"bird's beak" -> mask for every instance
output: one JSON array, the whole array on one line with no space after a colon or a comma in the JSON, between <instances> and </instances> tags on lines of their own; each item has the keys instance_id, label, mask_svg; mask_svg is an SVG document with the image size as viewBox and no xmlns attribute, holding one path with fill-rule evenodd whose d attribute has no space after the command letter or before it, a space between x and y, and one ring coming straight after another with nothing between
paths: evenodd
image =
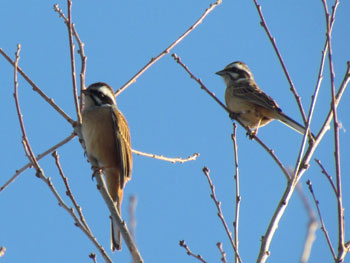
<instances>
[{"instance_id":1,"label":"bird's beak","mask_svg":"<svg viewBox=\"0 0 350 263\"><path fill-rule=\"evenodd\" d=\"M215 73L216 74L221 76L225 75L226 71L224 70L222 70Z\"/></svg>"}]
</instances>

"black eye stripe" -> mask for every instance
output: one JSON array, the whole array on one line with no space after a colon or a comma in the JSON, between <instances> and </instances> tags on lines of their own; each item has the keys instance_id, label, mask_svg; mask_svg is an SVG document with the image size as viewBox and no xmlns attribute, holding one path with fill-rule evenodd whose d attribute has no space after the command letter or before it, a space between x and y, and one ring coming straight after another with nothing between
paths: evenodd
<instances>
[{"instance_id":1,"label":"black eye stripe","mask_svg":"<svg viewBox=\"0 0 350 263\"><path fill-rule=\"evenodd\" d=\"M97 90L92 90L91 92L91 96L93 100L96 105L102 105L106 104L113 105L114 103L114 102L110 97L105 95L105 94Z\"/></svg>"}]
</instances>

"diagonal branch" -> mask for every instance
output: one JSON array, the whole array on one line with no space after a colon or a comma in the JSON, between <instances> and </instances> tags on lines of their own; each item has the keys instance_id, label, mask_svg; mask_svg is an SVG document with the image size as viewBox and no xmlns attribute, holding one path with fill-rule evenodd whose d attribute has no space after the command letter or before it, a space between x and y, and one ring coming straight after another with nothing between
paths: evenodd
<instances>
[{"instance_id":1,"label":"diagonal branch","mask_svg":"<svg viewBox=\"0 0 350 263\"><path fill-rule=\"evenodd\" d=\"M313 198L317 210L321 225L321 230L322 230L324 234L329 247L333 256L333 259L336 260L336 255L335 253L329 237L328 232L325 226L321 213L319 206L319 202L316 198L312 185L311 181L309 179L307 182L308 188Z\"/></svg>"},{"instance_id":2,"label":"diagonal branch","mask_svg":"<svg viewBox=\"0 0 350 263\"><path fill-rule=\"evenodd\" d=\"M180 240L179 245L185 249L187 254L190 256L191 256L203 263L207 263L200 254L197 255L192 252L187 245L184 240Z\"/></svg>"},{"instance_id":3,"label":"diagonal branch","mask_svg":"<svg viewBox=\"0 0 350 263\"><path fill-rule=\"evenodd\" d=\"M232 234L229 229L225 219L222 212L221 206L221 202L217 201L216 195L215 192L215 188L210 177L210 171L205 165L202 170L208 181L211 191L211 195L210 195L214 202L216 206L218 212L218 216L220 219L223 225L231 244L233 249L235 253L235 258L237 258L237 262L241 263L242 261L232 237Z\"/></svg>"},{"instance_id":4,"label":"diagonal branch","mask_svg":"<svg viewBox=\"0 0 350 263\"><path fill-rule=\"evenodd\" d=\"M76 136L73 132L72 134L67 137L66 138L50 148L44 152L36 156L36 159L39 160L41 159L55 150L67 143L71 140ZM16 172L4 185L0 187L0 192L2 191L10 184L23 172L27 169L32 167L32 162L29 162L21 168L17 170L16 171Z\"/></svg>"},{"instance_id":5,"label":"diagonal branch","mask_svg":"<svg viewBox=\"0 0 350 263\"><path fill-rule=\"evenodd\" d=\"M17 66L16 72L17 70L22 76L32 87L34 91L35 91L47 102L65 119L73 126L75 125L75 121L71 119L69 115L68 115L55 103L53 99L50 98L39 88L38 87L24 72L21 68ZM15 63L0 47L0 53L9 63L15 67Z\"/></svg>"},{"instance_id":6,"label":"diagonal branch","mask_svg":"<svg viewBox=\"0 0 350 263\"><path fill-rule=\"evenodd\" d=\"M256 7L260 17L261 21L261 26L263 27L267 34L277 55L284 72L290 85L290 88L295 98L301 114L304 123L306 126L307 120L305 114L304 109L302 105L301 99L296 90L286 67L283 59L281 53L280 53L276 43L275 39L270 32L270 31L265 21L262 11L261 5L258 4L257 0L253 0Z\"/></svg>"},{"instance_id":7,"label":"diagonal branch","mask_svg":"<svg viewBox=\"0 0 350 263\"><path fill-rule=\"evenodd\" d=\"M107 191L107 187L102 175L101 171L95 171L94 174L95 179L96 177L97 187L100 192L110 211L113 220L117 223L123 238L131 254L133 261L133 263L141 263L144 261L143 260L140 253L137 248L135 243L127 227L126 223L122 219L115 205L108 192Z\"/></svg>"},{"instance_id":8,"label":"diagonal branch","mask_svg":"<svg viewBox=\"0 0 350 263\"><path fill-rule=\"evenodd\" d=\"M158 57L151 58L151 60L138 72L125 84L118 90L116 91L115 95L117 96L137 80L138 76L139 77L149 68L156 62L165 55L169 53L171 49L172 49L178 44L189 34L200 24L201 24L206 16L213 11L216 7L222 3L222 0L217 0L214 4L210 4L209 8L207 8L203 14L193 25L188 28L185 33L184 33L168 47L157 56Z\"/></svg>"}]
</instances>

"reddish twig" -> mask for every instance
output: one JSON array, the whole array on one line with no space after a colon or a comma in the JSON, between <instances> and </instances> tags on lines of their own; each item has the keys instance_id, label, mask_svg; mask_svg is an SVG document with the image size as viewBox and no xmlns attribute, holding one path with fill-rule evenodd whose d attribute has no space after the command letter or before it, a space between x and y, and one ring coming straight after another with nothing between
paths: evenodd
<instances>
[{"instance_id":1,"label":"reddish twig","mask_svg":"<svg viewBox=\"0 0 350 263\"><path fill-rule=\"evenodd\" d=\"M50 98L27 76L21 68L17 66L16 72L17 70L21 75L32 87L34 91L35 91L47 102L65 119L73 126L75 125L75 121L72 120L69 115L66 114L58 105L54 103L54 100ZM0 53L11 65L15 66L15 62L0 48Z\"/></svg>"},{"instance_id":2,"label":"reddish twig","mask_svg":"<svg viewBox=\"0 0 350 263\"><path fill-rule=\"evenodd\" d=\"M270 32L270 31L265 21L264 17L262 13L261 5L258 4L257 0L254 0L255 5L259 14L261 21L260 23L262 27L263 27L267 34L277 55L284 72L290 85L290 89L295 97L298 106L303 119L305 126L307 122L307 121L303 106L302 105L301 99L296 90L286 67L283 59L281 53L280 53L276 43L275 39Z\"/></svg>"},{"instance_id":3,"label":"reddish twig","mask_svg":"<svg viewBox=\"0 0 350 263\"><path fill-rule=\"evenodd\" d=\"M179 162L180 163L184 163L184 162L196 160L199 155L199 153L195 153L192 155L186 158L177 157L175 158L166 157L162 155L159 155L142 152L134 149L132 149L132 152L135 154L142 156L144 156L152 158L161 160L166 161L173 163Z\"/></svg>"},{"instance_id":4,"label":"reddish twig","mask_svg":"<svg viewBox=\"0 0 350 263\"><path fill-rule=\"evenodd\" d=\"M197 259L203 263L207 263L200 254L196 255L193 253L191 251L188 247L184 240L180 240L182 241L179 241L179 245L184 248L185 248L186 252L188 255L193 257Z\"/></svg>"},{"instance_id":5,"label":"reddish twig","mask_svg":"<svg viewBox=\"0 0 350 263\"><path fill-rule=\"evenodd\" d=\"M81 40L75 28L75 25L71 23L71 26L72 32L77 42L79 47L78 52L80 56L81 60L80 82L80 89L83 90L85 89L85 82L86 64L87 58L85 54L84 48L84 44ZM63 13L62 9L60 9L58 4L55 4L53 8L54 8L54 11L58 13L60 17L62 17L67 26L68 27L69 22L67 17ZM80 109L81 109L83 104L82 97L83 96L80 96L80 100L79 105L80 103Z\"/></svg>"},{"instance_id":6,"label":"reddish twig","mask_svg":"<svg viewBox=\"0 0 350 263\"><path fill-rule=\"evenodd\" d=\"M232 234L229 229L225 219L222 212L221 207L221 202L217 201L217 199L215 193L215 188L210 177L210 172L208 168L206 167L205 166L202 170L208 181L211 191L211 195L210 195L214 202L216 206L218 212L218 216L220 219L223 225L231 244L239 263L243 261L241 259L239 255L239 254L232 237Z\"/></svg>"},{"instance_id":7,"label":"reddish twig","mask_svg":"<svg viewBox=\"0 0 350 263\"><path fill-rule=\"evenodd\" d=\"M336 196L337 196L337 190L332 178L325 169L320 160L316 159L315 158L315 162L320 166L322 172L326 177L329 181Z\"/></svg>"},{"instance_id":8,"label":"reddish twig","mask_svg":"<svg viewBox=\"0 0 350 263\"><path fill-rule=\"evenodd\" d=\"M240 203L241 199L240 190L239 179L238 158L238 150L236 133L236 129L237 127L235 123L233 123L233 132L231 136L233 143L234 154L235 164L235 173L234 177L236 190L235 213L235 218L233 223L234 231L234 240L237 251L239 251L239 221ZM237 263L238 261L237 255L235 258L235 262Z\"/></svg>"},{"instance_id":9,"label":"reddish twig","mask_svg":"<svg viewBox=\"0 0 350 263\"><path fill-rule=\"evenodd\" d=\"M69 197L73 204L76 210L77 211L81 222L87 231L91 234L93 234L92 233L86 221L84 216L83 216L81 207L79 206L74 197L70 188L67 177L64 174L61 165L59 161L59 156L56 150L52 154L53 158L54 157L56 165L58 169L60 175L65 185L66 189L66 195Z\"/></svg>"},{"instance_id":10,"label":"reddish twig","mask_svg":"<svg viewBox=\"0 0 350 263\"><path fill-rule=\"evenodd\" d=\"M329 237L328 232L325 226L321 213L319 206L319 202L316 198L312 185L311 181L309 179L307 182L308 188L313 198L314 202L315 203L319 218L321 225L321 230L322 230L324 234L329 247L333 256L333 259L336 260L336 255L335 253Z\"/></svg>"},{"instance_id":11,"label":"reddish twig","mask_svg":"<svg viewBox=\"0 0 350 263\"><path fill-rule=\"evenodd\" d=\"M226 259L226 254L224 250L223 249L222 244L221 242L217 242L217 244L216 244L220 252L221 256L221 261L222 263L226 263L227 262Z\"/></svg>"},{"instance_id":12,"label":"reddish twig","mask_svg":"<svg viewBox=\"0 0 350 263\"><path fill-rule=\"evenodd\" d=\"M77 115L77 119L78 123L81 123L81 116L78 98L77 86L76 79L75 65L74 46L73 35L72 30L73 32L72 14L71 16L72 8L72 2L71 0L67 0L68 18L67 25L68 29L69 41L69 45L70 53L71 61L70 59L71 65L72 82L74 101Z\"/></svg>"},{"instance_id":13,"label":"reddish twig","mask_svg":"<svg viewBox=\"0 0 350 263\"><path fill-rule=\"evenodd\" d=\"M333 114L334 141L335 149L335 156L336 178L337 197L338 219L338 255L337 259L339 262L343 260L340 255L344 255L345 245L345 234L344 215L344 211L342 201L342 190L341 179L340 156L339 131L339 124L337 114L336 100L335 89L335 76L333 62L332 52L331 29L331 19L328 10L327 1L323 0L326 22L327 31L328 53L328 58L330 71L331 91L332 97L332 101L331 106ZM332 8L335 9L339 3L337 0Z\"/></svg>"},{"instance_id":14,"label":"reddish twig","mask_svg":"<svg viewBox=\"0 0 350 263\"><path fill-rule=\"evenodd\" d=\"M178 44L189 34L200 24L201 24L205 17L211 12L219 5L222 3L222 0L218 0L214 3L210 4L209 8L207 8L203 14L193 25L188 28L185 33L184 33L167 48L158 55L157 57L151 58L151 60L139 71L125 84L118 90L116 91L115 95L117 96L122 92L128 87L135 82L138 77L139 77L149 68L156 62L165 55L169 53L171 49L172 49Z\"/></svg>"},{"instance_id":15,"label":"reddish twig","mask_svg":"<svg viewBox=\"0 0 350 263\"><path fill-rule=\"evenodd\" d=\"M36 156L36 159L39 160L41 159L52 152L68 142L75 137L75 134L73 133L66 138L50 148L44 152ZM32 162L29 162L21 168L17 170L16 171L14 175L3 185L1 186L0 191L0 192L2 191L10 184L23 172L27 169L32 167Z\"/></svg>"}]
</instances>

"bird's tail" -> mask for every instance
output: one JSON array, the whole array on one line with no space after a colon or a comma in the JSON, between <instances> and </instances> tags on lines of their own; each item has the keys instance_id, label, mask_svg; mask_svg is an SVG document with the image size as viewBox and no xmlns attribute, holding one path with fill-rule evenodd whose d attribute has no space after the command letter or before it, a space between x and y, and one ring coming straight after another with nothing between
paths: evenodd
<instances>
[{"instance_id":1,"label":"bird's tail","mask_svg":"<svg viewBox=\"0 0 350 263\"><path fill-rule=\"evenodd\" d=\"M283 123L289 127L302 134L306 133L305 132L305 127L300 124L292 119L286 115L280 112L278 118L279 116L278 120Z\"/></svg>"},{"instance_id":2,"label":"bird's tail","mask_svg":"<svg viewBox=\"0 0 350 263\"><path fill-rule=\"evenodd\" d=\"M121 248L121 233L117 223L111 217L111 249L113 253L116 250L120 250ZM120 202L117 202L117 208L120 215L121 215L121 207Z\"/></svg>"}]
</instances>

